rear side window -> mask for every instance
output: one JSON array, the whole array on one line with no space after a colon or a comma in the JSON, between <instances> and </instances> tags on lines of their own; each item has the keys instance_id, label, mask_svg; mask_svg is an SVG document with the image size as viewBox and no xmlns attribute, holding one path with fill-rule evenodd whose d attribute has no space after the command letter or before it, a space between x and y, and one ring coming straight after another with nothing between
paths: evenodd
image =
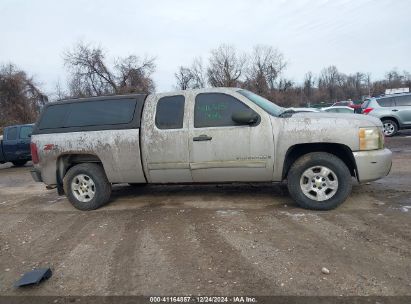
<instances>
[{"instance_id":1,"label":"rear side window","mask_svg":"<svg viewBox=\"0 0 411 304\"><path fill-rule=\"evenodd\" d=\"M49 106L43 116L39 124L39 129L48 129L74 127L80 127L104 125L110 125L125 124L129 123L133 120L136 103L136 99L120 99L116 100L103 100L83 102L55 105Z\"/></svg>"},{"instance_id":2,"label":"rear side window","mask_svg":"<svg viewBox=\"0 0 411 304\"><path fill-rule=\"evenodd\" d=\"M232 126L239 125L232 120L232 113L239 111L249 111L250 108L234 97L223 93L204 93L197 95L195 102L194 119L194 125L196 128L209 127Z\"/></svg>"},{"instance_id":3,"label":"rear side window","mask_svg":"<svg viewBox=\"0 0 411 304\"><path fill-rule=\"evenodd\" d=\"M13 128L9 128L7 134L7 140L16 140L17 138L17 127L11 127Z\"/></svg>"},{"instance_id":4,"label":"rear side window","mask_svg":"<svg viewBox=\"0 0 411 304\"><path fill-rule=\"evenodd\" d=\"M45 111L39 124L39 129L50 129L63 127L64 120L69 108L69 104L63 104L61 105L53 105L48 107Z\"/></svg>"},{"instance_id":5,"label":"rear side window","mask_svg":"<svg viewBox=\"0 0 411 304\"><path fill-rule=\"evenodd\" d=\"M396 97L396 105L399 106L411 106L411 95L407 95L409 96L400 96Z\"/></svg>"},{"instance_id":6,"label":"rear side window","mask_svg":"<svg viewBox=\"0 0 411 304\"><path fill-rule=\"evenodd\" d=\"M157 128L162 129L179 129L183 128L184 110L185 101L185 97L181 95L171 96L160 98L157 104L156 112L155 121Z\"/></svg>"},{"instance_id":7,"label":"rear side window","mask_svg":"<svg viewBox=\"0 0 411 304\"><path fill-rule=\"evenodd\" d=\"M132 121L136 102L134 99L123 99L119 100L108 100L77 103L70 104L70 110L64 127L79 127L86 126L105 125L126 124Z\"/></svg>"},{"instance_id":8,"label":"rear side window","mask_svg":"<svg viewBox=\"0 0 411 304\"><path fill-rule=\"evenodd\" d=\"M33 127L31 126L22 126L20 129L20 139L26 139L30 138L31 133L32 135Z\"/></svg>"},{"instance_id":9,"label":"rear side window","mask_svg":"<svg viewBox=\"0 0 411 304\"><path fill-rule=\"evenodd\" d=\"M377 103L382 107L394 107L395 105L394 98L383 98L381 99L377 99Z\"/></svg>"}]
</instances>

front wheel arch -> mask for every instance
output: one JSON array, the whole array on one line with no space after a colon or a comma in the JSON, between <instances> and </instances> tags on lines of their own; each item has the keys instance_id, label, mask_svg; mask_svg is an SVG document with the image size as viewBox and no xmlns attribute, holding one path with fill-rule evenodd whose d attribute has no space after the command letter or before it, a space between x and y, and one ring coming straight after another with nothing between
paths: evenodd
<instances>
[{"instance_id":1,"label":"front wheel arch","mask_svg":"<svg viewBox=\"0 0 411 304\"><path fill-rule=\"evenodd\" d=\"M285 155L283 166L282 175L282 180L285 180L292 165L297 159L306 154L314 152L322 152L329 153L341 159L349 169L351 176L357 177L357 168L355 159L352 150L347 146L343 144L335 143L323 143L311 143L297 144L290 147L287 151Z\"/></svg>"}]
</instances>

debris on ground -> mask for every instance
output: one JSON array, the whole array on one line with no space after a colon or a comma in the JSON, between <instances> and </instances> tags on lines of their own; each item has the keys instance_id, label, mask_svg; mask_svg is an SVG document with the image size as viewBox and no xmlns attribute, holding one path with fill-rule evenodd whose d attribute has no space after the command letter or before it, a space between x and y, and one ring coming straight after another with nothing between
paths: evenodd
<instances>
[{"instance_id":1,"label":"debris on ground","mask_svg":"<svg viewBox=\"0 0 411 304\"><path fill-rule=\"evenodd\" d=\"M14 285L16 287L28 286L29 285L38 284L42 281L44 281L48 279L52 276L52 272L50 268L38 268L40 269L35 269L24 274Z\"/></svg>"}]
</instances>

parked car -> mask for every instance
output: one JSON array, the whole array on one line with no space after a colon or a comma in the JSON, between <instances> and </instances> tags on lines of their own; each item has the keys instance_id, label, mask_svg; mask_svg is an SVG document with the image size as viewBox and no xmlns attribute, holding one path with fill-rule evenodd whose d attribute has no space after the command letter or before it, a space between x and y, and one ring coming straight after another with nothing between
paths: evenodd
<instances>
[{"instance_id":1,"label":"parked car","mask_svg":"<svg viewBox=\"0 0 411 304\"><path fill-rule=\"evenodd\" d=\"M27 124L23 125L19 125L9 126L4 129L4 134L2 139L0 139L0 164L8 162L12 162L16 166L23 166L27 161L31 160L30 147L30 138L33 128L34 124Z\"/></svg>"},{"instance_id":2,"label":"parked car","mask_svg":"<svg viewBox=\"0 0 411 304\"><path fill-rule=\"evenodd\" d=\"M345 106L349 107L354 105L353 101L352 100L348 100L346 101L340 101L336 102L331 106Z\"/></svg>"},{"instance_id":3,"label":"parked car","mask_svg":"<svg viewBox=\"0 0 411 304\"><path fill-rule=\"evenodd\" d=\"M353 109L354 113L361 113L361 102L358 101L354 102L350 99L346 101L335 102L332 106L333 107L338 106L342 106L349 107Z\"/></svg>"},{"instance_id":4,"label":"parked car","mask_svg":"<svg viewBox=\"0 0 411 304\"><path fill-rule=\"evenodd\" d=\"M360 182L372 181L387 175L391 167L391 151L384 148L382 125L378 119L361 115L343 115L331 113L298 112L283 108L249 91L235 88L214 88L157 94L97 97L50 103L45 106L33 132L31 147L34 168L31 172L35 181L44 182L49 188L57 187L59 194L66 194L70 202L81 211L99 208L109 201L112 184L119 183L143 184L148 183L174 184L179 183L264 182L280 182L286 179L290 194L300 207L322 210L334 208L343 202L351 192L353 175Z\"/></svg>"},{"instance_id":5,"label":"parked car","mask_svg":"<svg viewBox=\"0 0 411 304\"><path fill-rule=\"evenodd\" d=\"M350 107L346 106L331 106L333 107L322 108L321 110L325 112L339 113L354 114L354 109Z\"/></svg>"},{"instance_id":6,"label":"parked car","mask_svg":"<svg viewBox=\"0 0 411 304\"><path fill-rule=\"evenodd\" d=\"M411 92L406 94L401 94L391 95L375 98L371 98L365 101L362 106L362 113L366 115L377 117L382 121L384 129L384 134L389 137L394 136L399 130L404 129L411 128Z\"/></svg>"}]
</instances>

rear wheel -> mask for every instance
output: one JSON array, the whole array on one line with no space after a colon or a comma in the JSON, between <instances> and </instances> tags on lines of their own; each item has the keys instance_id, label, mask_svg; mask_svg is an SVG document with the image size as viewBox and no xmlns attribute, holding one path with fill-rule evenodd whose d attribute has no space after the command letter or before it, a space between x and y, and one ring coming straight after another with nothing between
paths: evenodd
<instances>
[{"instance_id":1,"label":"rear wheel","mask_svg":"<svg viewBox=\"0 0 411 304\"><path fill-rule=\"evenodd\" d=\"M19 161L14 161L12 162L14 166L19 167L23 166L28 162L24 160L17 160Z\"/></svg>"},{"instance_id":2,"label":"rear wheel","mask_svg":"<svg viewBox=\"0 0 411 304\"><path fill-rule=\"evenodd\" d=\"M322 210L328 210L333 209L345 201L351 192L352 184L350 171L342 160L332 154L323 152L309 153L299 158L291 167L287 177L289 193L299 206L309 209Z\"/></svg>"},{"instance_id":3,"label":"rear wheel","mask_svg":"<svg viewBox=\"0 0 411 304\"><path fill-rule=\"evenodd\" d=\"M394 120L388 119L386 119L382 121L383 125L383 132L385 136L390 137L394 136L398 131L398 125Z\"/></svg>"},{"instance_id":4,"label":"rear wheel","mask_svg":"<svg viewBox=\"0 0 411 304\"><path fill-rule=\"evenodd\" d=\"M101 165L90 163L76 165L69 169L63 180L64 190L71 204L76 208L80 210L94 210L104 205L109 201L111 193L111 186Z\"/></svg>"}]
</instances>

